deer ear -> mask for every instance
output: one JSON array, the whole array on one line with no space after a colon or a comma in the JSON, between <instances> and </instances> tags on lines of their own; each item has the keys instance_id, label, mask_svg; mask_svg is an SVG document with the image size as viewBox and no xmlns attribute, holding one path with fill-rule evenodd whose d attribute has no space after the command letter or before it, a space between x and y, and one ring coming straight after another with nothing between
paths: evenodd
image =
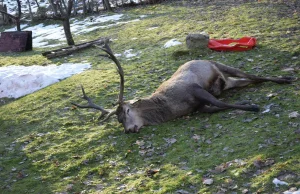
<instances>
[{"instance_id":1,"label":"deer ear","mask_svg":"<svg viewBox=\"0 0 300 194\"><path fill-rule=\"evenodd\" d=\"M121 113L122 111L123 113L123 107L122 106L118 106L116 110L116 113L117 115Z\"/></svg>"},{"instance_id":2,"label":"deer ear","mask_svg":"<svg viewBox=\"0 0 300 194\"><path fill-rule=\"evenodd\" d=\"M116 111L117 119L119 123L122 123L124 118L123 107L121 106L119 106Z\"/></svg>"}]
</instances>

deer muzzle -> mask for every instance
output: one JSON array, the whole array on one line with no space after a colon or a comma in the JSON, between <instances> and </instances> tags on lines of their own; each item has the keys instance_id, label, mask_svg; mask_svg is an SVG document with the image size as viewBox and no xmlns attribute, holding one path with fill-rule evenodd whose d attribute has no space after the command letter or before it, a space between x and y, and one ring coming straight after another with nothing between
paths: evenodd
<instances>
[{"instance_id":1,"label":"deer muzzle","mask_svg":"<svg viewBox=\"0 0 300 194\"><path fill-rule=\"evenodd\" d=\"M126 129L125 127L124 131L126 134L131 133L139 133L140 129L137 125L133 125L135 126L132 128L128 128Z\"/></svg>"}]
</instances>

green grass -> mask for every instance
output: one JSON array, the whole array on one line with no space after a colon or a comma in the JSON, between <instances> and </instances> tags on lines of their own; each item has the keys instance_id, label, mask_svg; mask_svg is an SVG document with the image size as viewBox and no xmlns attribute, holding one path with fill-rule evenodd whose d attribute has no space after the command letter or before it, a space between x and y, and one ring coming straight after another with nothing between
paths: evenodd
<instances>
[{"instance_id":1,"label":"green grass","mask_svg":"<svg viewBox=\"0 0 300 194\"><path fill-rule=\"evenodd\" d=\"M247 190L251 193L281 193L292 187L300 188L300 118L288 118L291 112L300 110L300 92L299 81L289 85L277 85L273 83L266 83L225 92L220 99L233 103L245 99L261 106L262 112L256 113L232 110L213 114L201 114L197 113L156 126L144 127L139 134L124 134L121 126L114 117L101 126L97 120L99 113L92 110L73 109L70 102L82 102L81 97L80 84L85 85L86 93L98 103L107 108L117 99L119 78L112 62L99 56L100 51L94 47L67 57L48 60L40 54L47 49L38 49L23 53L0 53L0 66L19 65L40 65L87 61L92 63L92 69L71 77L32 94L18 99L1 99L0 107L0 193L127 193L174 193L178 192L201 193L231 192L241 193ZM195 59L208 59L222 62L250 73L266 76L290 76L299 77L299 32L299 12L293 13L293 9L285 4L260 2L236 4L195 3L191 1L177 1L157 5L118 10L129 18L135 19L142 15L148 15L139 21L94 31L74 38L77 43L83 40L93 40L99 37L109 37L115 40L110 45L114 53L122 53L130 48L135 52L141 51L139 57L128 60L123 57L119 59L125 71L125 93L126 99L138 98L149 95L184 62ZM184 44L166 49L162 47L168 40L175 38L184 43L187 33L207 31L212 38L253 36L258 38L258 46L251 51L243 52L223 52L205 51L189 52ZM276 187L272 182L274 178L288 182L289 186ZM205 178L213 178L213 185L202 184ZM265 105L273 104L269 113L262 113ZM292 72L281 71L290 66L296 70ZM147 176L148 170L158 170L151 176ZM149 31L150 27L159 27ZM272 93L274 97L267 97Z\"/></svg>"}]
</instances>

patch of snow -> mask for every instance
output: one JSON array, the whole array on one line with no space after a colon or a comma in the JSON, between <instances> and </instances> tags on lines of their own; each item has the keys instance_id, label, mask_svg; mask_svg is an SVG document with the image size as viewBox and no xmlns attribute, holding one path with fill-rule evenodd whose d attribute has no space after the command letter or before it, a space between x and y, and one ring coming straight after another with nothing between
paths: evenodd
<instances>
[{"instance_id":1,"label":"patch of snow","mask_svg":"<svg viewBox=\"0 0 300 194\"><path fill-rule=\"evenodd\" d=\"M139 55L141 52L133 53L133 51L132 53L133 49L128 49L130 50L125 50L124 52L124 56L127 58L131 58Z\"/></svg>"},{"instance_id":2,"label":"patch of snow","mask_svg":"<svg viewBox=\"0 0 300 194\"><path fill-rule=\"evenodd\" d=\"M109 16L103 15L91 17L89 17L82 21L79 21L75 19L74 22L72 19L72 24L70 24L71 28L71 31L75 33L76 34L81 34L87 32L88 32L101 28L109 27L111 25L103 26L98 25L98 24L110 21L116 21L120 20L123 16L123 14L116 14Z\"/></svg>"},{"instance_id":3,"label":"patch of snow","mask_svg":"<svg viewBox=\"0 0 300 194\"><path fill-rule=\"evenodd\" d=\"M208 178L208 179L203 180L203 184L208 185L214 184L212 183L214 182L213 179Z\"/></svg>"},{"instance_id":4,"label":"patch of snow","mask_svg":"<svg viewBox=\"0 0 300 194\"><path fill-rule=\"evenodd\" d=\"M131 20L122 22L118 22L115 24L108 25L108 27L115 26L116 25L125 24L133 22L137 22L141 20L139 19L133 19L135 20Z\"/></svg>"},{"instance_id":5,"label":"patch of snow","mask_svg":"<svg viewBox=\"0 0 300 194\"><path fill-rule=\"evenodd\" d=\"M45 87L55 83L72 75L80 73L92 66L88 63L66 63L58 66L54 65L42 66L37 66L35 65L26 67L24 66L12 66L0 67L0 98L6 97L13 98L17 98L34 92Z\"/></svg>"},{"instance_id":6,"label":"patch of snow","mask_svg":"<svg viewBox=\"0 0 300 194\"><path fill-rule=\"evenodd\" d=\"M153 30L159 28L157 27L153 27L146 29L150 31L151 30Z\"/></svg>"},{"instance_id":7,"label":"patch of snow","mask_svg":"<svg viewBox=\"0 0 300 194\"><path fill-rule=\"evenodd\" d=\"M122 57L122 56L128 59L131 58L135 57L141 54L142 53L141 51L135 52L133 52L133 49L127 49L129 50L125 50L124 53L119 53L113 54L117 57Z\"/></svg>"},{"instance_id":8,"label":"patch of snow","mask_svg":"<svg viewBox=\"0 0 300 194\"><path fill-rule=\"evenodd\" d=\"M295 118L300 117L300 113L299 115L298 111L293 111L295 112L291 112L289 115L289 118Z\"/></svg>"},{"instance_id":9,"label":"patch of snow","mask_svg":"<svg viewBox=\"0 0 300 194\"><path fill-rule=\"evenodd\" d=\"M283 194L300 194L300 189L296 190L297 188L294 189L294 188L291 189L283 192Z\"/></svg>"},{"instance_id":10,"label":"patch of snow","mask_svg":"<svg viewBox=\"0 0 300 194\"><path fill-rule=\"evenodd\" d=\"M39 44L39 48L45 48L58 47L62 45L60 44L49 44L48 42L44 42L44 43Z\"/></svg>"},{"instance_id":11,"label":"patch of snow","mask_svg":"<svg viewBox=\"0 0 300 194\"><path fill-rule=\"evenodd\" d=\"M274 104L272 103L263 107L266 109L262 112L262 114L270 112L272 106L274 106Z\"/></svg>"},{"instance_id":12,"label":"patch of snow","mask_svg":"<svg viewBox=\"0 0 300 194\"><path fill-rule=\"evenodd\" d=\"M179 45L183 44L175 39L170 39L172 40L167 41L164 46L164 48L167 48L178 45Z\"/></svg>"},{"instance_id":13,"label":"patch of snow","mask_svg":"<svg viewBox=\"0 0 300 194\"><path fill-rule=\"evenodd\" d=\"M147 17L147 15L146 15L142 15L138 17L143 18Z\"/></svg>"},{"instance_id":14,"label":"patch of snow","mask_svg":"<svg viewBox=\"0 0 300 194\"><path fill-rule=\"evenodd\" d=\"M110 21L116 21L120 20L123 16L123 14L114 14L116 15L111 15L109 16L103 15L99 17L96 17L95 20L96 23L102 23Z\"/></svg>"},{"instance_id":15,"label":"patch of snow","mask_svg":"<svg viewBox=\"0 0 300 194\"><path fill-rule=\"evenodd\" d=\"M4 0L4 2L3 2L7 7L8 13L13 14L11 15L16 15L17 11L17 2L15 1ZM21 5L22 13L29 13L29 6L27 2L28 1L21 1ZM32 1L30 2L31 8L32 13L36 13L38 8L36 2ZM39 1L39 6L42 7L48 7L49 5L48 1Z\"/></svg>"},{"instance_id":16,"label":"patch of snow","mask_svg":"<svg viewBox=\"0 0 300 194\"><path fill-rule=\"evenodd\" d=\"M268 108L266 109L262 112L262 114L270 112L270 108Z\"/></svg>"},{"instance_id":17,"label":"patch of snow","mask_svg":"<svg viewBox=\"0 0 300 194\"><path fill-rule=\"evenodd\" d=\"M287 72L291 72L296 70L292 67L288 67L289 68L282 69L281 71Z\"/></svg>"},{"instance_id":18,"label":"patch of snow","mask_svg":"<svg viewBox=\"0 0 300 194\"><path fill-rule=\"evenodd\" d=\"M51 45L49 42L53 41L53 40L65 43L66 41L65 35L62 24L58 24L46 25L42 23L32 26L28 26L28 24L21 25L21 29L24 31L32 31L33 43L33 48L38 48L53 47L61 45L59 44L55 44ZM78 35L83 34L100 29L112 27L118 25L134 22L140 21L140 19L136 19L127 21L117 22L122 19L124 15L122 14L116 14L114 15L104 15L89 17L82 21L78 21L77 19L71 19L70 22L71 31L74 35ZM17 31L16 27L12 27L14 28L7 29L4 31ZM110 22L108 21L115 22L107 25L99 25L105 22Z\"/></svg>"},{"instance_id":19,"label":"patch of snow","mask_svg":"<svg viewBox=\"0 0 300 194\"><path fill-rule=\"evenodd\" d=\"M278 187L278 185L288 185L288 183L280 180L276 178L275 177L273 181L272 182L276 185L274 186Z\"/></svg>"},{"instance_id":20,"label":"patch of snow","mask_svg":"<svg viewBox=\"0 0 300 194\"><path fill-rule=\"evenodd\" d=\"M42 23L34 26L30 26L27 24L21 24L21 30L26 31L32 31L33 39L33 48L39 48L54 47L59 46L62 44L66 44L66 40L63 28L61 23L53 25L46 25ZM107 28L132 22L136 22L143 18L147 17L147 15L140 15L138 19L130 20L128 21L116 22L124 18L124 14L117 14L111 15L103 14L105 15L94 16L88 17L82 21L80 21L74 18L70 18L70 25L72 34L79 35L90 32L100 29ZM9 14L16 15L17 5L16 1L4 0L3 3L7 6ZM26 1L21 1L22 11L24 13L29 13L29 7ZM32 13L36 13L38 7L35 1L30 1ZM40 7L50 7L48 0L43 2L39 2ZM17 31L16 27L12 27L14 28L7 29L4 31ZM106 25L100 25L106 22L112 22ZM56 44L52 44L53 41L56 41ZM79 10L78 12L83 11ZM59 43L58 45L57 40Z\"/></svg>"},{"instance_id":21,"label":"patch of snow","mask_svg":"<svg viewBox=\"0 0 300 194\"><path fill-rule=\"evenodd\" d=\"M32 26L28 27L27 25L23 26L21 26L21 29L24 31L32 31L33 42L33 46L36 47L45 47L50 43L47 41L56 40L65 41L65 36L64 32L63 27L57 24L49 25L46 26L42 23L39 24L34 26ZM16 30L15 28L11 28L4 31L11 31ZM51 47L51 46L52 45L48 46Z\"/></svg>"}]
</instances>

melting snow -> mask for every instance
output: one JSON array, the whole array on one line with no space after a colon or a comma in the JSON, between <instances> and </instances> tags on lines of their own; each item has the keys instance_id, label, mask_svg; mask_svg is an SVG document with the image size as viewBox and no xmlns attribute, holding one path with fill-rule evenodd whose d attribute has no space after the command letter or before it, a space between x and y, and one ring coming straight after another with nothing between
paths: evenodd
<instances>
[{"instance_id":1,"label":"melting snow","mask_svg":"<svg viewBox=\"0 0 300 194\"><path fill-rule=\"evenodd\" d=\"M33 47L40 48L51 47L55 47L61 44L49 44L49 41L53 41L53 40L65 43L66 41L64 32L63 27L61 24L46 25L42 23L34 26L29 26L26 24L21 24L21 29L24 31L32 31L33 41ZM118 25L127 23L140 21L140 19L136 19L127 21L116 22L121 19L125 16L122 14L116 14L114 15L104 15L89 17L82 21L78 21L77 19L71 19L70 23L71 31L74 35L79 35L100 29L107 28ZM16 27L8 29L4 31L16 31ZM115 22L110 24L104 25L99 25L106 22Z\"/></svg>"},{"instance_id":2,"label":"melting snow","mask_svg":"<svg viewBox=\"0 0 300 194\"><path fill-rule=\"evenodd\" d=\"M288 185L288 183L280 180L276 178L273 179L273 183L274 183L277 188L278 186L279 185Z\"/></svg>"},{"instance_id":3,"label":"melting snow","mask_svg":"<svg viewBox=\"0 0 300 194\"><path fill-rule=\"evenodd\" d=\"M118 57L122 57L123 56L128 59L134 57L135 57L141 54L142 52L141 51L134 53L133 54L133 49L128 49L130 50L125 50L123 54L118 54L120 53L117 54L116 52L115 56Z\"/></svg>"},{"instance_id":4,"label":"melting snow","mask_svg":"<svg viewBox=\"0 0 300 194\"><path fill-rule=\"evenodd\" d=\"M61 80L71 76L71 75L80 73L92 66L88 63L66 63L59 66L54 65L44 66L35 66L37 65L27 67L23 66L14 66L0 67L0 98L6 97L13 98L17 98L34 92L45 87L60 81Z\"/></svg>"},{"instance_id":5,"label":"melting snow","mask_svg":"<svg viewBox=\"0 0 300 194\"><path fill-rule=\"evenodd\" d=\"M131 52L134 50L132 49L128 49L130 50L126 50L125 49L124 54L126 58L131 58L136 56L140 54L140 52L136 53Z\"/></svg>"},{"instance_id":6,"label":"melting snow","mask_svg":"<svg viewBox=\"0 0 300 194\"><path fill-rule=\"evenodd\" d=\"M42 23L34 26L30 26L27 24L21 24L21 30L26 31L32 31L33 35L33 47L35 48L56 47L62 44L66 44L66 40L63 28L61 23L53 25L46 25ZM114 26L131 22L136 22L143 18L147 17L147 15L140 15L138 19L116 22L124 18L128 18L121 14L115 14L113 15L101 15L88 17L84 20L80 21L76 19L70 19L70 25L72 34L77 35L86 33L100 29L107 28ZM4 4L6 4L8 9L8 13L15 15L17 9L17 5L16 1L4 0ZM22 2L22 13L29 13L28 7L29 7L25 0ZM31 4L32 13L36 13L37 9L36 3L32 1ZM39 2L40 7L48 7L49 5L48 0L43 2ZM16 27L8 29L4 31L16 31ZM58 44L52 44L51 41L58 41ZM100 25L106 22L110 22L110 24Z\"/></svg>"},{"instance_id":7,"label":"melting snow","mask_svg":"<svg viewBox=\"0 0 300 194\"><path fill-rule=\"evenodd\" d=\"M174 46L182 44L181 42L180 42L175 39L173 39L169 40L169 41L165 43L164 48L168 48Z\"/></svg>"},{"instance_id":8,"label":"melting snow","mask_svg":"<svg viewBox=\"0 0 300 194\"><path fill-rule=\"evenodd\" d=\"M159 28L157 27L153 27L146 29L150 31L151 30L153 30Z\"/></svg>"},{"instance_id":9,"label":"melting snow","mask_svg":"<svg viewBox=\"0 0 300 194\"><path fill-rule=\"evenodd\" d=\"M282 192L284 193L282 194L300 194L300 187L297 191L296 189L298 188L291 188L290 190Z\"/></svg>"},{"instance_id":10,"label":"melting snow","mask_svg":"<svg viewBox=\"0 0 300 194\"><path fill-rule=\"evenodd\" d=\"M4 0L4 4L6 4L8 10L8 14L9 13L13 15L16 15L17 6L17 2L15 1ZM29 7L25 0L24 2L23 0L23 2L21 1L22 12L25 13L29 13ZM38 8L38 7L35 2L31 2L31 9L33 13L36 13ZM48 1L39 1L39 6L41 7L45 7L49 6L49 5Z\"/></svg>"},{"instance_id":11,"label":"melting snow","mask_svg":"<svg viewBox=\"0 0 300 194\"><path fill-rule=\"evenodd\" d=\"M53 40L57 40L62 42L66 41L64 32L63 28L61 24L47 25L41 23L35 26L21 25L21 29L24 31L32 31L33 35L33 47L37 47L41 48L46 47L53 47L58 46L57 44L53 45L49 45L49 41ZM101 23L111 21L117 21L121 19L123 15L124 14L116 14L114 15L108 16L104 16L90 17L82 21L75 20L70 24L71 28L71 32L76 35L77 35L93 31L101 28L105 28L120 24L121 22L108 25L104 26L98 25ZM15 31L16 27L8 29L4 30L6 31ZM137 20L132 20L135 21L139 21ZM129 22L131 21L127 21L127 23Z\"/></svg>"}]
</instances>

